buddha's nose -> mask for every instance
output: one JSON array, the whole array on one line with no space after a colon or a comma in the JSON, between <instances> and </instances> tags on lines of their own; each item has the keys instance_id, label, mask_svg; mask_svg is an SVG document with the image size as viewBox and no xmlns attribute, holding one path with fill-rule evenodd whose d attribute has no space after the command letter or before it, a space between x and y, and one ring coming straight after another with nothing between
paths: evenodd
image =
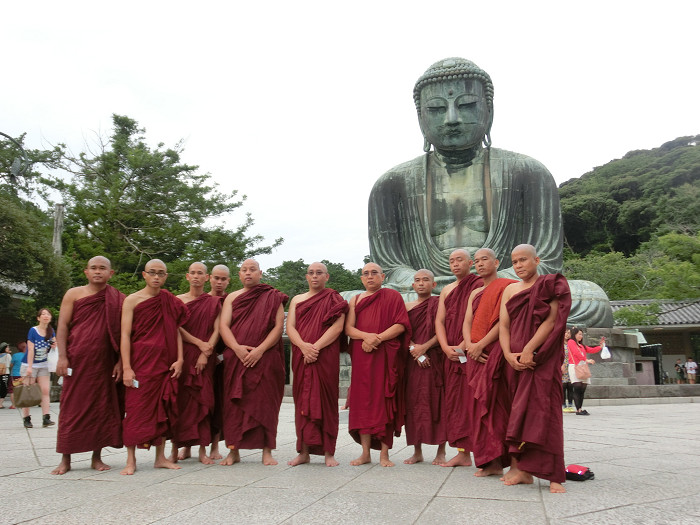
<instances>
[{"instance_id":1,"label":"buddha's nose","mask_svg":"<svg viewBox=\"0 0 700 525\"><path fill-rule=\"evenodd\" d=\"M448 104L447 112L446 117L448 123L456 123L461 122L461 118L456 106L456 104Z\"/></svg>"}]
</instances>

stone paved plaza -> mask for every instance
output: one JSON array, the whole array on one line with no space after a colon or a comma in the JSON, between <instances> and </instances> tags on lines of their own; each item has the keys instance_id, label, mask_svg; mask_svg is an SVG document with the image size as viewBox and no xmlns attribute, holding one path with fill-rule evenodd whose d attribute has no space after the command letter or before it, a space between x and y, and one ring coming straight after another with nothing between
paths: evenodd
<instances>
[{"instance_id":1,"label":"stone paved plaza","mask_svg":"<svg viewBox=\"0 0 700 525\"><path fill-rule=\"evenodd\" d=\"M645 400L586 400L589 417L564 414L566 462L590 466L597 479L581 483L566 482L567 494L549 494L547 481L527 486L504 487L496 478L474 478L475 468L442 468L429 464L436 447L424 446L428 462L410 466L402 463L413 452L403 437L396 440L392 454L396 468L378 467L378 453L374 453L374 464L352 468L348 462L359 455L360 448L347 434L347 412L342 412L337 454L341 466L327 469L318 456L310 464L291 468L285 462L296 455L292 404L286 398L281 409L277 451L278 466L266 467L260 463L260 452L243 451L241 463L231 467L200 465L194 458L181 462L182 470L152 469L153 452L137 451L138 471L132 478L118 474L127 457L124 449L105 450L104 458L114 469L99 473L89 469L89 454L74 455L73 470L62 477L49 474L60 458L55 452L56 427L42 428L39 408L31 409L36 428L24 430L19 410L0 410L2 505L0 523L83 524L210 524L223 523L355 524L368 523L424 524L479 523L506 524L623 524L700 523L700 397ZM57 415L60 405L52 403L52 411Z\"/></svg>"}]
</instances>

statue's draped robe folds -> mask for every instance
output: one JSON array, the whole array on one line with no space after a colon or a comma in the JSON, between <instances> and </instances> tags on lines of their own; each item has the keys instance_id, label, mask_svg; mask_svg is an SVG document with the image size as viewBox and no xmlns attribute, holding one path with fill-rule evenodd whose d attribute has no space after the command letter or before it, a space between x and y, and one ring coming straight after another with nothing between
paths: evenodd
<instances>
[{"instance_id":1,"label":"statue's draped robe folds","mask_svg":"<svg viewBox=\"0 0 700 525\"><path fill-rule=\"evenodd\" d=\"M473 163L473 168L483 172L485 205L488 234L482 246L465 247L474 251L482 247L490 248L503 259L499 276L515 277L507 256L517 244L527 243L537 247L541 273L553 273L561 270L563 237L559 198L555 181L544 165L528 156L495 148L479 152ZM434 153L429 153L391 169L375 183L370 195L369 211L370 248L372 260L382 267L386 275L386 284L402 291L409 291L416 269L430 268L437 277L451 276L448 257L452 250L466 246L438 246L430 234L432 221L431 210L433 205L427 180L428 162L441 164Z\"/></svg>"},{"instance_id":2,"label":"statue's draped robe folds","mask_svg":"<svg viewBox=\"0 0 700 525\"><path fill-rule=\"evenodd\" d=\"M409 355L406 367L406 437L408 445L425 444L439 445L446 441L446 436L444 422L441 416L443 397L444 354L438 342L424 354L429 358L430 366L426 368L420 367L417 361ZM423 344L435 336L435 321L439 300L438 296L432 296L427 300L423 301L408 311L409 318L412 329L412 341L417 344Z\"/></svg>"},{"instance_id":3,"label":"statue's draped robe folds","mask_svg":"<svg viewBox=\"0 0 700 525\"><path fill-rule=\"evenodd\" d=\"M467 411L471 404L470 400L472 395L467 374L467 364L444 358L444 385L445 389L443 414L448 442L453 448L469 449L471 445L470 438L470 423ZM460 345L463 340L463 323L470 295L477 288L483 286L483 280L472 273L461 280L445 299L445 328L448 345L455 347Z\"/></svg>"},{"instance_id":4,"label":"statue's draped robe folds","mask_svg":"<svg viewBox=\"0 0 700 525\"><path fill-rule=\"evenodd\" d=\"M508 463L505 453L505 432L510 406L510 398L507 394L506 386L501 379L504 364L503 355L497 339L482 350L487 356L487 362L483 363L470 359L467 364L467 371L473 396L469 414L471 420L472 448L476 465L481 468L488 463L499 458L505 467ZM492 328L498 324L501 299L505 287L517 281L501 278L492 282L475 296L472 305L471 341L476 343L484 338Z\"/></svg>"},{"instance_id":5,"label":"statue's draped robe folds","mask_svg":"<svg viewBox=\"0 0 700 525\"><path fill-rule=\"evenodd\" d=\"M112 374L119 357L121 307L125 295L108 285L103 291L75 300L66 351L73 374L64 378L57 436L57 453L70 454L98 450L104 447L122 447L122 441L120 397L122 386L117 384Z\"/></svg>"},{"instance_id":6,"label":"statue's draped robe folds","mask_svg":"<svg viewBox=\"0 0 700 525\"><path fill-rule=\"evenodd\" d=\"M309 453L322 455L326 452L335 454L339 423L338 401L339 393L339 355L341 347L341 339L346 338L343 333L330 344L319 351L318 359L312 363L305 363L301 350L297 346L292 346L293 392L295 407L295 420L297 439L297 451L301 452L303 443L308 446ZM347 302L334 290L327 288L298 304L295 309L296 329L303 342L315 343L348 308Z\"/></svg>"},{"instance_id":7,"label":"statue's draped robe folds","mask_svg":"<svg viewBox=\"0 0 700 525\"><path fill-rule=\"evenodd\" d=\"M246 368L230 347L224 351L224 389L223 430L227 447L234 449L249 449L276 448L276 434L285 381L285 365L282 337L265 352L255 366ZM274 327L278 308L287 302L288 296L266 284L258 284L235 298L232 303L231 331L239 344L255 347L262 343Z\"/></svg>"},{"instance_id":8,"label":"statue's draped robe folds","mask_svg":"<svg viewBox=\"0 0 700 525\"><path fill-rule=\"evenodd\" d=\"M159 294L138 304L134 307L131 340L131 364L140 388L127 388L125 401L126 407L126 415L123 424L123 445L145 447L160 444L162 438L171 438L178 417L177 402L178 378L172 378L172 371L168 368L178 360L177 336L179 327L187 321L188 311L184 303L167 290L160 290Z\"/></svg>"},{"instance_id":9,"label":"statue's draped robe folds","mask_svg":"<svg viewBox=\"0 0 700 525\"><path fill-rule=\"evenodd\" d=\"M534 369L514 373L514 395L506 435L506 441L510 452L518 461L519 468L537 477L562 484L565 480L563 437L561 366L563 362L562 344L571 302L571 298L568 283L561 274L540 276L533 286L511 297L506 306L510 317L510 336L511 352L519 353L550 313L550 301L557 299L559 304L554 328L534 356L536 365Z\"/></svg>"},{"instance_id":10,"label":"statue's draped robe folds","mask_svg":"<svg viewBox=\"0 0 700 525\"><path fill-rule=\"evenodd\" d=\"M350 398L349 431L354 440L360 444L360 434L371 434L371 448L381 450L382 443L392 448L394 434L399 436L403 425L405 412L403 387L402 383L411 331L408 315L401 295L394 290L383 288L362 299L355 305L356 322L355 328L368 333L380 333L397 323L405 326L405 331L396 338L384 341L372 352L365 352L362 348L362 340L353 339L351 343L352 371Z\"/></svg>"},{"instance_id":11,"label":"statue's draped robe folds","mask_svg":"<svg viewBox=\"0 0 700 525\"><path fill-rule=\"evenodd\" d=\"M209 445L212 439L211 424L215 401L213 379L217 361L215 352L208 358L207 365L201 373L197 373L196 364L201 354L199 347L183 340L183 352L184 364L179 386L178 399L179 418L175 428L174 439L178 446ZM189 334L203 341L209 341L214 331L214 324L221 309L221 299L207 294L202 294L186 304L189 314L188 321L182 326Z\"/></svg>"}]
</instances>

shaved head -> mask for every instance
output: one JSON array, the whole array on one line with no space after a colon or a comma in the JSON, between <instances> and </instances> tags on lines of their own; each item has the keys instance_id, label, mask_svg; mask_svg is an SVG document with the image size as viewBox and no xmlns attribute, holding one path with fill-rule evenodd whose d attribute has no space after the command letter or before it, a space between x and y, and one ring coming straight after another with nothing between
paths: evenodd
<instances>
[{"instance_id":1,"label":"shaved head","mask_svg":"<svg viewBox=\"0 0 700 525\"><path fill-rule=\"evenodd\" d=\"M328 270L326 265L320 262L313 262L308 266L307 271L307 272L313 269L321 269L324 273L328 274Z\"/></svg>"},{"instance_id":2,"label":"shaved head","mask_svg":"<svg viewBox=\"0 0 700 525\"><path fill-rule=\"evenodd\" d=\"M228 267L227 266L222 264L218 264L213 267L212 272L213 273L218 272L224 272L228 275L230 275L230 271Z\"/></svg>"},{"instance_id":3,"label":"shaved head","mask_svg":"<svg viewBox=\"0 0 700 525\"><path fill-rule=\"evenodd\" d=\"M146 264L145 269L146 271L150 269L151 267L159 265L162 265L165 270L167 271L167 267L163 261L159 259L150 259Z\"/></svg>"},{"instance_id":4,"label":"shaved head","mask_svg":"<svg viewBox=\"0 0 700 525\"><path fill-rule=\"evenodd\" d=\"M109 268L111 269L111 263L109 259L103 256L95 256L88 261L86 267L88 267L94 264L101 264L105 265Z\"/></svg>"},{"instance_id":5,"label":"shaved head","mask_svg":"<svg viewBox=\"0 0 700 525\"><path fill-rule=\"evenodd\" d=\"M193 262L189 267L189 271L191 271L194 269L200 269L204 271L204 273L207 273L208 271L207 267L204 263L200 262Z\"/></svg>"},{"instance_id":6,"label":"shaved head","mask_svg":"<svg viewBox=\"0 0 700 525\"><path fill-rule=\"evenodd\" d=\"M246 266L253 264L258 269L256 270L260 270L260 266L258 262L254 259L250 258L251 259L246 259L241 265L241 267Z\"/></svg>"},{"instance_id":7,"label":"shaved head","mask_svg":"<svg viewBox=\"0 0 700 525\"><path fill-rule=\"evenodd\" d=\"M535 247L529 244L521 244L517 246L512 250L512 255L516 252L521 251L525 252L529 255L533 257L537 257L537 253Z\"/></svg>"},{"instance_id":8,"label":"shaved head","mask_svg":"<svg viewBox=\"0 0 700 525\"><path fill-rule=\"evenodd\" d=\"M450 254L450 258L454 257L456 255L460 254L464 256L469 260L471 259L471 256L468 250L460 248L455 250Z\"/></svg>"},{"instance_id":9,"label":"shaved head","mask_svg":"<svg viewBox=\"0 0 700 525\"><path fill-rule=\"evenodd\" d=\"M497 259L497 257L495 253L492 249L488 248L481 248L475 252L475 259L485 255L492 259Z\"/></svg>"},{"instance_id":10,"label":"shaved head","mask_svg":"<svg viewBox=\"0 0 700 525\"><path fill-rule=\"evenodd\" d=\"M422 275L420 274L427 275L433 282L435 277L433 272L427 269L418 269L414 275L414 279L420 275Z\"/></svg>"}]
</instances>

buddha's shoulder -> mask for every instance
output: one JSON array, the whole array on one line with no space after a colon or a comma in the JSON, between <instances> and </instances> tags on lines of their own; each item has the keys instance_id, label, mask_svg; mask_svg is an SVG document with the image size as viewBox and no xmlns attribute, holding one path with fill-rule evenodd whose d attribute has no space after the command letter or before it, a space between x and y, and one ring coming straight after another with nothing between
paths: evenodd
<instances>
[{"instance_id":1,"label":"buddha's shoulder","mask_svg":"<svg viewBox=\"0 0 700 525\"><path fill-rule=\"evenodd\" d=\"M541 162L534 158L524 154L498 148L491 148L490 153L490 162L493 164L501 164L513 167L518 167L533 172L541 172L549 174L549 172L545 166Z\"/></svg>"},{"instance_id":2,"label":"buddha's shoulder","mask_svg":"<svg viewBox=\"0 0 700 525\"><path fill-rule=\"evenodd\" d=\"M390 169L378 178L374 186L380 186L386 184L394 184L397 182L404 182L413 177L424 174L425 156L423 155L397 165Z\"/></svg>"}]
</instances>

